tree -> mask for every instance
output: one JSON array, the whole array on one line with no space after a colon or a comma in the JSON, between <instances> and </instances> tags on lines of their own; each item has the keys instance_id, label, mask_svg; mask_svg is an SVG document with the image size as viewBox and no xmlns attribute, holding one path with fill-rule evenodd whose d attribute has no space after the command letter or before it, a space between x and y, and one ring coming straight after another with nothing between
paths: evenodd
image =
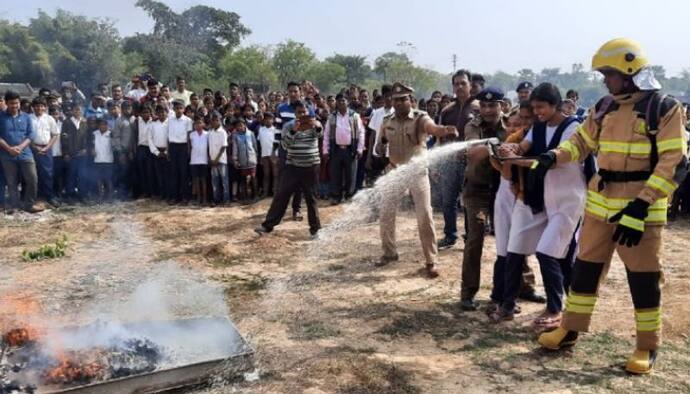
<instances>
[{"instance_id":1,"label":"tree","mask_svg":"<svg viewBox=\"0 0 690 394\"><path fill-rule=\"evenodd\" d=\"M98 83L108 83L114 80L121 80L124 76L125 66L121 49L119 34L111 20L91 19L58 9L54 18L42 11L38 11L38 17L30 20L29 30L34 37L41 42L48 52L57 82L68 80L76 81L79 86L88 89L94 88Z\"/></svg>"},{"instance_id":2,"label":"tree","mask_svg":"<svg viewBox=\"0 0 690 394\"><path fill-rule=\"evenodd\" d=\"M277 85L278 78L272 66L270 57L267 50L258 46L249 46L251 47L242 48L227 54L219 61L218 66L219 78L227 82L235 82L239 84L257 84L271 86Z\"/></svg>"},{"instance_id":3,"label":"tree","mask_svg":"<svg viewBox=\"0 0 690 394\"><path fill-rule=\"evenodd\" d=\"M409 72L414 65L407 55L394 52L387 52L377 58L374 63L374 71L381 76L384 81L395 81L399 80L399 77L409 77Z\"/></svg>"},{"instance_id":4,"label":"tree","mask_svg":"<svg viewBox=\"0 0 690 394\"><path fill-rule=\"evenodd\" d=\"M346 71L345 82L348 84L361 84L368 77L371 72L371 68L366 61L366 56L334 54L335 55L325 59L328 62L337 64L343 67Z\"/></svg>"},{"instance_id":5,"label":"tree","mask_svg":"<svg viewBox=\"0 0 690 394\"><path fill-rule=\"evenodd\" d=\"M273 58L273 67L278 77L279 82L283 87L290 81L300 81L306 79L307 72L313 65L316 61L316 57L313 51L307 47L304 43L300 43L292 40L289 40L277 45Z\"/></svg>"},{"instance_id":6,"label":"tree","mask_svg":"<svg viewBox=\"0 0 690 394\"><path fill-rule=\"evenodd\" d=\"M229 50L239 45L242 38L252 32L240 22L240 16L236 13L202 5L193 6L180 14L175 13L164 3L153 0L138 0L134 5L145 10L154 21L154 27L153 36L164 37L173 42L204 52L213 52L217 54L220 49Z\"/></svg>"},{"instance_id":7,"label":"tree","mask_svg":"<svg viewBox=\"0 0 690 394\"><path fill-rule=\"evenodd\" d=\"M53 69L49 59L49 55L45 48L31 34L28 28L19 24L9 22L0 20L0 56L0 74L2 74L3 80L8 82L29 83L34 86L46 86L53 81Z\"/></svg>"},{"instance_id":8,"label":"tree","mask_svg":"<svg viewBox=\"0 0 690 394\"><path fill-rule=\"evenodd\" d=\"M524 81L535 82L536 80L536 74L530 69L524 68L526 69L522 69L517 72L518 77L521 82Z\"/></svg>"},{"instance_id":9,"label":"tree","mask_svg":"<svg viewBox=\"0 0 690 394\"><path fill-rule=\"evenodd\" d=\"M125 40L123 46L125 53L137 52L141 54L151 73L162 81L172 81L178 74L192 80L194 72L199 70L212 71L214 78L217 72L215 59L220 59L238 45L243 37L250 33L249 29L241 23L239 14L201 5L192 7L179 14L174 12L164 3L152 0L138 0L135 5L146 11L154 21L153 33L147 34L138 34Z\"/></svg>"},{"instance_id":10,"label":"tree","mask_svg":"<svg viewBox=\"0 0 690 394\"><path fill-rule=\"evenodd\" d=\"M307 70L306 79L311 81L324 93L333 93L337 86L343 84L346 80L347 71L346 68L339 64L334 63L327 61L314 63Z\"/></svg>"}]
</instances>

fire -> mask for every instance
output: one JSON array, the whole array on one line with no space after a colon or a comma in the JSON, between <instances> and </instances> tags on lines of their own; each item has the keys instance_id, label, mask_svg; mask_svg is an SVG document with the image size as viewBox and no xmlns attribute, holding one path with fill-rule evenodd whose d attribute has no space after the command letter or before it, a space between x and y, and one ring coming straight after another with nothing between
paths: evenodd
<instances>
[{"instance_id":1,"label":"fire","mask_svg":"<svg viewBox=\"0 0 690 394\"><path fill-rule=\"evenodd\" d=\"M63 353L57 357L59 364L55 367L46 371L43 375L43 379L46 383L63 385L77 383L88 383L98 379L104 379L106 372L106 363L101 349L94 349L87 351L72 351Z\"/></svg>"},{"instance_id":2,"label":"fire","mask_svg":"<svg viewBox=\"0 0 690 394\"><path fill-rule=\"evenodd\" d=\"M15 328L8 331L3 335L2 339L4 343L10 346L17 347L23 346L30 342L35 342L39 339L40 335L39 330L31 327L27 327L25 328Z\"/></svg>"},{"instance_id":3,"label":"fire","mask_svg":"<svg viewBox=\"0 0 690 394\"><path fill-rule=\"evenodd\" d=\"M6 345L17 347L23 346L28 343L38 341L43 334L41 329L33 326L30 322L35 321L40 311L39 304L29 297L16 295L4 295L0 297L0 303L3 307L2 316L0 320L0 330L4 332L2 340Z\"/></svg>"}]
</instances>

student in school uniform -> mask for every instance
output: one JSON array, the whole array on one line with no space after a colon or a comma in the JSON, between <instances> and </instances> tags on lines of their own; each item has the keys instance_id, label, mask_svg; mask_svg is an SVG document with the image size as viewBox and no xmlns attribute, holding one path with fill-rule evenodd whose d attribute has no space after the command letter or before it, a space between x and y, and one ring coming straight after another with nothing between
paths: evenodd
<instances>
[{"instance_id":1,"label":"student in school uniform","mask_svg":"<svg viewBox=\"0 0 690 394\"><path fill-rule=\"evenodd\" d=\"M149 143L150 129L154 122L152 110L150 106L146 105L141 108L141 110L134 123L134 139L136 144L135 161L135 167L134 198L140 197L149 198L154 196L154 187L157 183L155 178L154 163L154 157L149 147Z\"/></svg>"},{"instance_id":2,"label":"student in school uniform","mask_svg":"<svg viewBox=\"0 0 690 394\"><path fill-rule=\"evenodd\" d=\"M57 106L51 106L49 109L49 115L55 120L58 132L60 133L57 138L51 149L51 153L53 157L53 187L54 193L59 203L64 196L65 185L67 176L67 169L62 150L61 139L61 134L63 122L59 107Z\"/></svg>"},{"instance_id":3,"label":"student in school uniform","mask_svg":"<svg viewBox=\"0 0 690 394\"><path fill-rule=\"evenodd\" d=\"M97 199L101 202L108 201L112 198L113 188L114 166L114 156L112 136L112 131L109 129L107 120L102 118L97 121L98 129L92 132L91 136L90 149L93 162L92 166L93 182L95 189Z\"/></svg>"},{"instance_id":4,"label":"student in school uniform","mask_svg":"<svg viewBox=\"0 0 690 394\"><path fill-rule=\"evenodd\" d=\"M235 131L233 135L232 157L239 177L238 188L239 194L244 203L250 202L249 191L251 188L251 200L256 199L257 195L256 167L257 165L257 145L256 138L253 132L247 130L246 123L243 118L238 118L233 121L233 127Z\"/></svg>"},{"instance_id":5,"label":"student in school uniform","mask_svg":"<svg viewBox=\"0 0 690 394\"><path fill-rule=\"evenodd\" d=\"M533 322L537 329L547 331L557 328L561 323L564 291L569 287L572 263L567 257L573 237L584 211L586 192L584 167L575 161L556 167L549 172L540 188L531 187L524 197L524 201L517 200L513 210L507 251L504 294L501 306L491 317L493 321L510 320L515 310L515 301L519 292L524 256L535 253L539 262L547 298L546 310ZM537 156L556 147L575 133L579 123L575 117L565 117L560 109L561 97L557 87L549 83L542 83L531 92L529 100L537 120L520 144L514 147L513 153L529 156ZM532 166L532 160L516 161L517 165Z\"/></svg>"},{"instance_id":6,"label":"student in school uniform","mask_svg":"<svg viewBox=\"0 0 690 394\"><path fill-rule=\"evenodd\" d=\"M189 157L188 136L193 127L192 120L183 114L184 110L184 103L176 100L173 104L174 115L167 120L168 134L168 152L170 175L169 173L170 189L170 195L171 203L179 204L184 203L189 200Z\"/></svg>"},{"instance_id":7,"label":"student in school uniform","mask_svg":"<svg viewBox=\"0 0 690 394\"><path fill-rule=\"evenodd\" d=\"M261 164L263 178L262 195L265 197L274 195L276 187L273 158L275 156L274 145L276 129L273 124L274 120L274 115L268 112L264 114L263 123L259 130L258 137L259 147L261 154L260 164Z\"/></svg>"},{"instance_id":8,"label":"student in school uniform","mask_svg":"<svg viewBox=\"0 0 690 394\"><path fill-rule=\"evenodd\" d=\"M158 119L151 124L148 143L150 151L154 158L153 163L156 183L154 188L156 196L163 200L171 198L169 177L170 171L168 151L168 133L167 122L168 110L165 106L159 105L156 108L156 114Z\"/></svg>"},{"instance_id":9,"label":"student in school uniform","mask_svg":"<svg viewBox=\"0 0 690 394\"><path fill-rule=\"evenodd\" d=\"M232 190L229 186L227 153L228 145L228 135L225 129L221 125L221 114L215 111L208 115L210 127L208 135L208 143L211 172L211 181L213 192L213 197L212 201L215 203L229 204L231 200L231 196Z\"/></svg>"},{"instance_id":10,"label":"student in school uniform","mask_svg":"<svg viewBox=\"0 0 690 394\"><path fill-rule=\"evenodd\" d=\"M190 170L192 182L192 194L197 196L197 204L202 205L208 204L208 192L207 177L209 157L209 134L205 129L205 124L202 118L198 117L194 120L194 130L189 133L189 144Z\"/></svg>"}]
</instances>

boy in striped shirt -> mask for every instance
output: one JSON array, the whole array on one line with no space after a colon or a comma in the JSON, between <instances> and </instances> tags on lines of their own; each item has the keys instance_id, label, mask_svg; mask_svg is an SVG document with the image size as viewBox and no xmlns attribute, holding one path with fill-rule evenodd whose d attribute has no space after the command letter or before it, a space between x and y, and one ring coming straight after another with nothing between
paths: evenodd
<instances>
[{"instance_id":1,"label":"boy in striped shirt","mask_svg":"<svg viewBox=\"0 0 690 394\"><path fill-rule=\"evenodd\" d=\"M290 197L298 190L302 190L307 205L310 233L314 239L320 228L320 223L315 193L315 188L318 183L319 170L320 166L319 141L323 134L323 127L314 117L310 115L305 103L300 101L294 104L295 112L295 120L283 125L281 144L287 152L286 165L283 171L278 189L265 220L255 231L260 234L269 233L280 223L287 209Z\"/></svg>"}]
</instances>

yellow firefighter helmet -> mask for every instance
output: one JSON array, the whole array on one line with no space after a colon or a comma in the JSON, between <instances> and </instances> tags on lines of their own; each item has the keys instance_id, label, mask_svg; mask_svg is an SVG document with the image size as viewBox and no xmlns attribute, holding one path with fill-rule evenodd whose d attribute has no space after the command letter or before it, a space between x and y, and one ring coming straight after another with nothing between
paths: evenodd
<instances>
[{"instance_id":1,"label":"yellow firefighter helmet","mask_svg":"<svg viewBox=\"0 0 690 394\"><path fill-rule=\"evenodd\" d=\"M639 70L648 65L649 62L647 57L639 43L631 39L625 38L619 38L608 41L601 46L592 59L592 66L593 70L614 69L626 75L635 75Z\"/></svg>"}]
</instances>

